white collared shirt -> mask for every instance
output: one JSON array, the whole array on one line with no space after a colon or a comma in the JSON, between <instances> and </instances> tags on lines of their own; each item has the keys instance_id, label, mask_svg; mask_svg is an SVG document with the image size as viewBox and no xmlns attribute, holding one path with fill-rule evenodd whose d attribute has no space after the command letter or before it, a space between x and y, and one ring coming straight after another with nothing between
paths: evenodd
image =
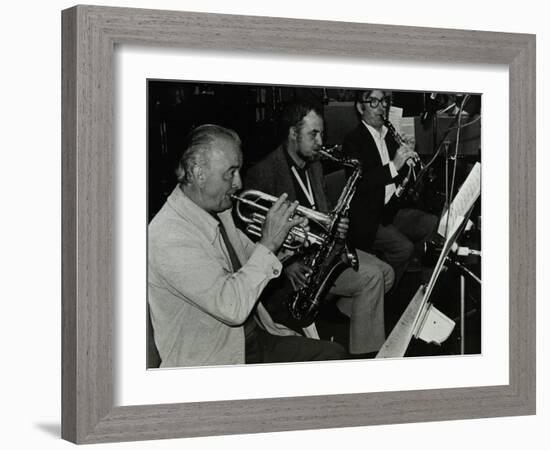
<instances>
[{"instance_id":1,"label":"white collared shirt","mask_svg":"<svg viewBox=\"0 0 550 450\"><path fill-rule=\"evenodd\" d=\"M398 174L398 173L393 162L390 160L388 151L385 140L386 135L388 131L387 127L383 126L382 127L380 132L362 120L362 122L365 126L372 136L376 144L383 166L389 165L390 171L393 178L395 178ZM385 189L385 205L389 202L396 190L395 183L386 184Z\"/></svg>"}]
</instances>

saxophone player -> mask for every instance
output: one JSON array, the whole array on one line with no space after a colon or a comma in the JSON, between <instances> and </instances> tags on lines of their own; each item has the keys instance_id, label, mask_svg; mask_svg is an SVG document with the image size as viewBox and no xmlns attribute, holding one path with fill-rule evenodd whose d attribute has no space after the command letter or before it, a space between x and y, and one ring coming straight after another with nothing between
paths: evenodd
<instances>
[{"instance_id":1,"label":"saxophone player","mask_svg":"<svg viewBox=\"0 0 550 450\"><path fill-rule=\"evenodd\" d=\"M292 227L301 223L303 219L293 218L297 204L288 202L285 196L280 196L267 215L259 242L255 244L236 228L231 215L232 195L241 188L240 168L242 164L241 141L235 131L215 125L202 125L192 131L180 159L177 171L178 183L164 205L150 223L148 233L148 299L156 344L164 367L341 359L348 357L345 350L335 343L304 338L289 329L274 322L258 300L266 284L280 275L281 263L275 255Z\"/></svg>"},{"instance_id":2,"label":"saxophone player","mask_svg":"<svg viewBox=\"0 0 550 450\"><path fill-rule=\"evenodd\" d=\"M314 105L303 102L289 105L283 112L281 119L281 126L283 137L281 144L262 160L248 170L245 179L245 188L258 190L277 196L287 193L290 200L297 200L303 206L327 213L331 208L327 197L322 166L318 159L323 143L324 123L321 111ZM337 279L329 293L338 297L337 308L350 319L349 353L359 358L377 352L385 341L384 312L384 294L393 286L394 274L391 267L371 254L359 250L358 254L359 268L357 272L352 269L346 269ZM290 260L284 264L284 274L295 290L301 288L311 274L311 269L298 260ZM343 237L347 234L349 223L348 218L342 218L337 230ZM262 302L271 304L277 317L285 313L282 309L276 310L277 306L266 301Z\"/></svg>"}]
</instances>

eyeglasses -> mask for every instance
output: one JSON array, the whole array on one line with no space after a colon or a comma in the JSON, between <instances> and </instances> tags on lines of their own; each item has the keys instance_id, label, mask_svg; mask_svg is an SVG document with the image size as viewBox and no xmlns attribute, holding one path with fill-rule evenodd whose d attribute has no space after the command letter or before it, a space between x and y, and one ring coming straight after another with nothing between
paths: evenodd
<instances>
[{"instance_id":1,"label":"eyeglasses","mask_svg":"<svg viewBox=\"0 0 550 450\"><path fill-rule=\"evenodd\" d=\"M387 107L390 103L390 99L389 97L385 97L381 99L379 99L375 97L370 97L365 100L361 103L367 103L371 106L369 107L375 108L381 103L383 107Z\"/></svg>"}]
</instances>

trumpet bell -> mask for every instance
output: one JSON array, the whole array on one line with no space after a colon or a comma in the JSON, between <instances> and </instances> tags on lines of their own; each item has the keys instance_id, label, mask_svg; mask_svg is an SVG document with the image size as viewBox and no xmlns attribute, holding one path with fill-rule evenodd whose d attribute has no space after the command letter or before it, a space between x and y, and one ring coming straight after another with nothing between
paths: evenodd
<instances>
[{"instance_id":1,"label":"trumpet bell","mask_svg":"<svg viewBox=\"0 0 550 450\"><path fill-rule=\"evenodd\" d=\"M269 194L256 190L247 190L238 195L231 195L236 202L234 210L237 216L242 222L246 224L246 231L251 235L257 237L261 237L261 230L266 218L266 214L278 198ZM324 242L326 233L332 226L332 216L302 206L298 206L295 212L295 216L304 217L308 219L308 229L298 226L291 229L283 246L288 249L292 250L296 250L303 246L312 245L320 245ZM309 231L309 225L319 230L315 232Z\"/></svg>"},{"instance_id":2,"label":"trumpet bell","mask_svg":"<svg viewBox=\"0 0 550 450\"><path fill-rule=\"evenodd\" d=\"M251 223L252 218L248 216L252 213L262 211L265 221L265 215L278 198L269 194L256 190L247 190L238 195L233 195L232 198L236 200L236 211L240 219L247 223ZM295 214L299 216L307 218L310 224L315 224L323 228L324 231L328 230L332 223L332 216L300 205L296 209ZM243 217L238 212L244 212ZM250 209L248 213L245 212L246 209Z\"/></svg>"}]
</instances>

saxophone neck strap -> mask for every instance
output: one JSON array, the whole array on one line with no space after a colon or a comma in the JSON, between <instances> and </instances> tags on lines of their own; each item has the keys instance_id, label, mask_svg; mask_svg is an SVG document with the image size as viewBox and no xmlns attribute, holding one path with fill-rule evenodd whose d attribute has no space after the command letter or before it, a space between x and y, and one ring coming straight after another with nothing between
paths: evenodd
<instances>
[{"instance_id":1,"label":"saxophone neck strap","mask_svg":"<svg viewBox=\"0 0 550 450\"><path fill-rule=\"evenodd\" d=\"M307 170L302 171L305 175L305 184L294 164L291 168L291 170L300 187L302 191L306 197L311 207L315 209L315 201L312 188L309 176Z\"/></svg>"}]
</instances>

